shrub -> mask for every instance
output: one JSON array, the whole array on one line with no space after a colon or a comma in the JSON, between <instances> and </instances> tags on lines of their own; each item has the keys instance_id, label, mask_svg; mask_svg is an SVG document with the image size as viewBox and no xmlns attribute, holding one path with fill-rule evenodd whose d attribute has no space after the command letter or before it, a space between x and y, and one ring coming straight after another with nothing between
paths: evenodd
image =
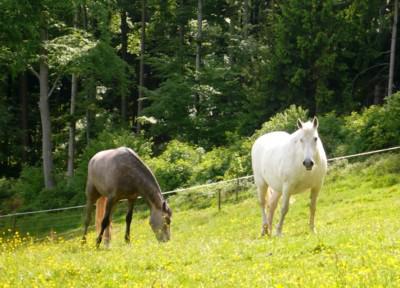
<instances>
[{"instance_id":1,"label":"shrub","mask_svg":"<svg viewBox=\"0 0 400 288\"><path fill-rule=\"evenodd\" d=\"M155 174L163 191L171 190L188 185L189 181L193 174L195 167L199 164L201 157L204 153L203 148L198 148L192 145L175 140L173 140L167 144L166 148L162 154L156 158L150 159L148 163Z\"/></svg>"},{"instance_id":2,"label":"shrub","mask_svg":"<svg viewBox=\"0 0 400 288\"><path fill-rule=\"evenodd\" d=\"M254 141L260 136L266 133L277 131L285 131L289 133L294 132L297 128L297 119L301 119L303 121L307 120L308 115L308 111L303 109L302 107L298 107L294 105L292 105L282 112L278 113L269 120L263 124L261 128L254 133L251 138Z\"/></svg>"},{"instance_id":3,"label":"shrub","mask_svg":"<svg viewBox=\"0 0 400 288\"><path fill-rule=\"evenodd\" d=\"M340 150L341 145L345 142L345 136L343 126L344 128L344 122L343 118L338 117L333 111L322 116L318 116L319 122L319 134L323 143L324 148L328 157L337 156L341 156Z\"/></svg>"},{"instance_id":4,"label":"shrub","mask_svg":"<svg viewBox=\"0 0 400 288\"><path fill-rule=\"evenodd\" d=\"M215 182L223 179L224 173L228 168L233 156L228 149L222 147L218 147L202 155L199 163L194 168L193 174L190 180L190 184L202 184L208 182Z\"/></svg>"},{"instance_id":5,"label":"shrub","mask_svg":"<svg viewBox=\"0 0 400 288\"><path fill-rule=\"evenodd\" d=\"M0 214L4 215L5 214L10 213L19 209L22 204L22 200L20 196L16 194L13 188L15 184L16 180L12 179L0 178Z\"/></svg>"},{"instance_id":6,"label":"shrub","mask_svg":"<svg viewBox=\"0 0 400 288\"><path fill-rule=\"evenodd\" d=\"M345 153L354 153L384 148L400 144L400 134L397 132L400 131L400 93L397 93L386 99L384 106L372 106L359 113L355 112L345 118L344 128L345 138L345 144L343 149Z\"/></svg>"},{"instance_id":7,"label":"shrub","mask_svg":"<svg viewBox=\"0 0 400 288\"><path fill-rule=\"evenodd\" d=\"M227 169L224 174L224 179L230 179L248 175L252 174L251 161L251 148L253 143L252 139L248 138L242 138L242 139L237 141L237 142L230 146L229 150L229 154L231 154L231 160Z\"/></svg>"},{"instance_id":8,"label":"shrub","mask_svg":"<svg viewBox=\"0 0 400 288\"><path fill-rule=\"evenodd\" d=\"M16 181L13 187L14 193L18 195L22 200L23 211L33 210L41 207L37 200L39 194L43 188L44 180L41 167L30 166L26 166L22 168L20 176Z\"/></svg>"}]
</instances>

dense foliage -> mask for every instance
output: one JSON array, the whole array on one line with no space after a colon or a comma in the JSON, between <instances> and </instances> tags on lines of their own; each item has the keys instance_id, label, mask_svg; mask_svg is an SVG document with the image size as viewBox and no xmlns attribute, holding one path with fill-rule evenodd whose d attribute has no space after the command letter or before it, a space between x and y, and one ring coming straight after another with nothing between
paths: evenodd
<instances>
[{"instance_id":1,"label":"dense foliage","mask_svg":"<svg viewBox=\"0 0 400 288\"><path fill-rule=\"evenodd\" d=\"M250 148L255 138L263 133L274 130L294 131L297 118L306 119L318 115L320 122L320 133L329 157L399 144L400 96L395 94L385 99L394 1L340 1L330 0L246 1L158 0L138 1L116 0L107 1L79 0L51 1L24 1L2 0L0 4L0 214L14 211L56 207L82 203L88 158L100 150L124 145L135 149L154 171L164 191L182 187L250 174ZM44 144L48 144L53 159L43 157ZM398 87L399 76L395 73L394 88ZM47 179L50 175L54 178L54 186ZM73 163L72 175L66 168ZM396 61L395 71L399 70L400 61ZM49 109L47 115L44 106L47 102ZM203 9L198 9L200 1Z\"/></svg>"}]
</instances>

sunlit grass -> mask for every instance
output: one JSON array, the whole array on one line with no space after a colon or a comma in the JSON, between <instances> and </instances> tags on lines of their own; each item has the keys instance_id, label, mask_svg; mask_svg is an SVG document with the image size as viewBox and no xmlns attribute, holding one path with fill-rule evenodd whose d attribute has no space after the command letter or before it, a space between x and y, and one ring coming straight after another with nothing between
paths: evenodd
<instances>
[{"instance_id":1,"label":"sunlit grass","mask_svg":"<svg viewBox=\"0 0 400 288\"><path fill-rule=\"evenodd\" d=\"M146 219L135 217L132 226L132 244L127 246L123 241L124 225L114 224L112 245L110 249L102 248L95 250L95 234L90 233L87 246L80 245L80 237L67 240L55 237L36 244L30 236L17 234L10 238L3 234L0 240L0 287L400 287L400 175L392 169L381 175L372 167L379 166L372 163L341 165L331 171L318 203L316 221L318 233L314 236L308 232L308 194L296 196L285 221L283 238L260 238L261 222L259 207L255 197L236 203L224 204L220 213L215 206L204 209L174 212L172 227L172 240L165 244L157 243Z\"/></svg>"}]
</instances>

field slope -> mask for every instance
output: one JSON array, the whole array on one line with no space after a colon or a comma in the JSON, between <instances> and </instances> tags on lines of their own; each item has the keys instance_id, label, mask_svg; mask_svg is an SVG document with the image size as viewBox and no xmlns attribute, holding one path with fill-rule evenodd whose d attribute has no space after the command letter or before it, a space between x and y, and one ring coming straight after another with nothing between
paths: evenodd
<instances>
[{"instance_id":1,"label":"field slope","mask_svg":"<svg viewBox=\"0 0 400 288\"><path fill-rule=\"evenodd\" d=\"M81 246L78 238L34 243L24 240L17 234L11 241L2 237L0 245L0 287L400 287L400 157L396 155L387 155L383 157L373 157L362 163L351 164L339 163L332 168L318 202L316 223L318 232L315 236L308 233L308 194L296 196L286 218L283 238L260 238L261 218L256 196L235 204L225 204L219 213L215 206L204 209L181 211L174 214L172 226L172 241L165 244L157 244L146 219L135 217L132 228L132 242L129 246L122 243L124 226L115 224L113 244L110 249L101 248L97 251L94 247L94 233L90 234L89 245Z\"/></svg>"}]
</instances>

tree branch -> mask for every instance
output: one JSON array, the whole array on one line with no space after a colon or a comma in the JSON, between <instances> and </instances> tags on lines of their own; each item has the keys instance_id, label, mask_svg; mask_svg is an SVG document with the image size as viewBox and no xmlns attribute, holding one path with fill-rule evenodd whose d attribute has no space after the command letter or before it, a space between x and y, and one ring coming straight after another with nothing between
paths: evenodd
<instances>
[{"instance_id":1,"label":"tree branch","mask_svg":"<svg viewBox=\"0 0 400 288\"><path fill-rule=\"evenodd\" d=\"M52 87L49 92L47 97L50 98L50 97L54 91L57 86L58 83L60 78L60 76L59 74L54 82Z\"/></svg>"},{"instance_id":2,"label":"tree branch","mask_svg":"<svg viewBox=\"0 0 400 288\"><path fill-rule=\"evenodd\" d=\"M368 67L360 72L353 78L352 83L351 95L353 95L354 89L355 84L359 77L370 70L371 70L377 67L385 66L384 68L390 64L386 62L384 63L380 63L373 65L369 67Z\"/></svg>"},{"instance_id":3,"label":"tree branch","mask_svg":"<svg viewBox=\"0 0 400 288\"><path fill-rule=\"evenodd\" d=\"M32 66L28 66L28 68L38 79L39 80L40 79L40 75L39 74Z\"/></svg>"}]
</instances>

